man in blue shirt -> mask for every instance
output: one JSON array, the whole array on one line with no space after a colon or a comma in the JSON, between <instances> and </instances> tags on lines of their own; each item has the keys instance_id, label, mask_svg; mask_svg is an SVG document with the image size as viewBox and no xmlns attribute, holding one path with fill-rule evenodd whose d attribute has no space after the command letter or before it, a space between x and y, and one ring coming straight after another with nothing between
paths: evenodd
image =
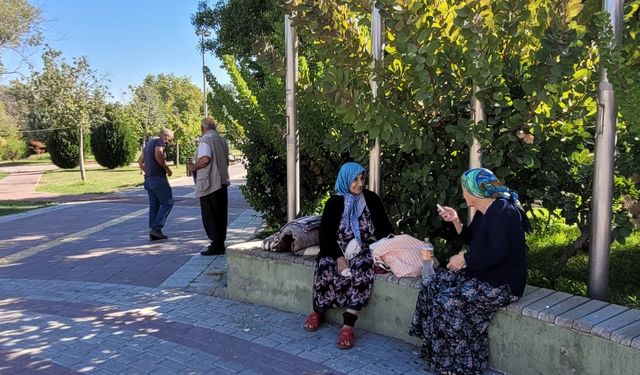
<instances>
[{"instance_id":1,"label":"man in blue shirt","mask_svg":"<svg viewBox=\"0 0 640 375\"><path fill-rule=\"evenodd\" d=\"M169 238L161 231L174 204L171 187L168 182L167 176L171 176L172 172L166 162L166 149L167 143L173 139L174 133L168 129L163 129L157 137L150 137L138 161L139 166L144 172L144 188L147 190L149 199L149 236L151 241L166 239Z\"/></svg>"}]
</instances>

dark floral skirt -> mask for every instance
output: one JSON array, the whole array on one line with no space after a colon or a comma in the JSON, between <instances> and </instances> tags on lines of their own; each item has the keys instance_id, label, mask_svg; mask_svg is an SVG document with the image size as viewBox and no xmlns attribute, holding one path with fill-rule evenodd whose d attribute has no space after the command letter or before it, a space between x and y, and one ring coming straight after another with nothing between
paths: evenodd
<instances>
[{"instance_id":1,"label":"dark floral skirt","mask_svg":"<svg viewBox=\"0 0 640 375\"><path fill-rule=\"evenodd\" d=\"M433 372L440 373L448 372L461 375L482 374L488 365L489 351L489 339L487 330L490 322L499 308L507 305L518 298L512 296L509 286L496 287L461 273L447 271L438 273L431 278L429 282L424 283L419 294L409 334L422 339L421 355Z\"/></svg>"},{"instance_id":2,"label":"dark floral skirt","mask_svg":"<svg viewBox=\"0 0 640 375\"><path fill-rule=\"evenodd\" d=\"M313 285L313 301L314 311L323 312L331 308L347 307L358 310L367 305L372 291L374 278L373 265L373 259L368 248L364 249L349 262L352 274L352 277L343 277L338 273L336 260L331 257L321 257L316 263Z\"/></svg>"}]
</instances>

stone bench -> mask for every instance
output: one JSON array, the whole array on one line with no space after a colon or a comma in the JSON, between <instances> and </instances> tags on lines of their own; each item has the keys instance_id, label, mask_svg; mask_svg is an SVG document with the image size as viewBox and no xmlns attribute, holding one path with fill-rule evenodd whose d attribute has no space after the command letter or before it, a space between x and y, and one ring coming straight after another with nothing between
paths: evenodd
<instances>
[{"instance_id":1,"label":"stone bench","mask_svg":"<svg viewBox=\"0 0 640 375\"><path fill-rule=\"evenodd\" d=\"M640 310L632 309L548 289L527 286L522 298L498 312L489 329L491 348L490 364L492 368L514 374L637 374L640 368ZM315 256L296 256L290 253L277 253L261 250L260 240L230 247L227 252L228 272L227 290L229 298L304 314L311 312L312 300L311 287L314 269ZM362 312L357 327L416 344L420 342L407 334L420 286L420 278L399 278L391 274L377 274L370 303ZM341 311L331 310L326 319L336 322L342 322Z\"/></svg>"}]
</instances>

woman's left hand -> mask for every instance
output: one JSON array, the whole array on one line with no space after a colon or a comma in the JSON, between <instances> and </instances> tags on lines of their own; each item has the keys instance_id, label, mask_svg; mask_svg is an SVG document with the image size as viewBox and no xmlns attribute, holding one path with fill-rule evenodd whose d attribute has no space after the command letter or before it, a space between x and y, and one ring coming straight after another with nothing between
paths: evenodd
<instances>
[{"instance_id":1,"label":"woman's left hand","mask_svg":"<svg viewBox=\"0 0 640 375\"><path fill-rule=\"evenodd\" d=\"M464 268L466 265L465 259L463 254L458 254L451 257L447 266L449 270L457 272Z\"/></svg>"}]
</instances>

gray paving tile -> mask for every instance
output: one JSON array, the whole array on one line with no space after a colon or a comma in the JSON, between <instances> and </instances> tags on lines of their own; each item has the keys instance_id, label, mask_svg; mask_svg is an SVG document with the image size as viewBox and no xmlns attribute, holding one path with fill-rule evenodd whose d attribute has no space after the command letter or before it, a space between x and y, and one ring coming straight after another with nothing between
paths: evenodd
<instances>
[{"instance_id":1,"label":"gray paving tile","mask_svg":"<svg viewBox=\"0 0 640 375\"><path fill-rule=\"evenodd\" d=\"M79 280L53 280L3 279L0 285L0 294L3 298L26 297L48 301L65 301L101 307L118 312L125 311L145 322L170 321L155 332L133 332L123 323L112 323L124 319L114 314L112 322L102 321L98 327L90 321L81 321L42 314L27 314L32 323L42 325L47 319L60 321L71 328L65 332L61 330L42 331L38 334L52 343L42 353L54 361L59 360L76 369L92 368L92 373L117 374L145 373L172 374L196 373L231 374L264 374L263 367L249 363L240 363L226 353L210 353L217 343L197 334L199 329L211 329L213 334L220 333L229 334L228 340L247 341L247 346L257 345L280 355L294 355L296 363L281 358L279 363L289 363L291 369L301 369L301 363L322 364L337 373L362 374L427 374L415 346L361 330L357 330L357 342L354 350L344 351L335 348L338 325L328 323L319 332L311 334L299 327L305 316L206 296L214 290L224 293L226 257L202 257L197 252L205 246L197 205L188 208L176 206L177 209L194 213L194 219L179 224L193 227L193 234L180 234L174 242L166 241L164 251L179 244L191 247L179 264L169 256L149 263L151 270L161 270L173 264L177 269L165 278L158 288L125 284L139 279L116 278L122 285L82 281L92 273L105 272L111 267L120 271L136 269L137 263L104 264L96 261L88 268L69 268ZM580 328L591 325L593 332L600 335L609 335L612 340L640 348L640 324L631 313L610 311L605 317L601 311L587 319L590 314L607 307L553 291L527 286L524 297L509 308L546 321L571 326L577 321ZM230 208L229 243L241 243L263 224L254 211ZM3 327L21 324L18 315L0 314ZM24 340L23 347L37 347L37 340ZM137 240L131 239L123 242L123 248L131 249ZM150 253L162 247L146 244L142 248ZM182 327L185 336L169 332L176 327ZM78 242L67 249L83 249ZM166 339L158 338L167 333ZM137 205L132 211L144 206ZM152 311L157 315L148 315Z\"/></svg>"},{"instance_id":2,"label":"gray paving tile","mask_svg":"<svg viewBox=\"0 0 640 375\"><path fill-rule=\"evenodd\" d=\"M543 314L554 306L572 297L572 295L567 293L561 292L555 292L533 303L526 306L522 309L522 315L530 317L537 319L540 319L542 314Z\"/></svg>"},{"instance_id":3,"label":"gray paving tile","mask_svg":"<svg viewBox=\"0 0 640 375\"><path fill-rule=\"evenodd\" d=\"M626 307L615 305L608 305L599 310L595 311L588 315L581 318L576 319L573 323L572 328L582 332L591 333L594 326L598 324L614 317L628 310Z\"/></svg>"},{"instance_id":4,"label":"gray paving tile","mask_svg":"<svg viewBox=\"0 0 640 375\"><path fill-rule=\"evenodd\" d=\"M619 343L623 345L631 346L631 344L636 338L640 338L640 322L635 322L619 329L615 331L611 334L611 340Z\"/></svg>"},{"instance_id":5,"label":"gray paving tile","mask_svg":"<svg viewBox=\"0 0 640 375\"><path fill-rule=\"evenodd\" d=\"M550 323L554 322L558 316L583 304L591 300L587 298L579 296L571 296L570 298L563 300L559 302L554 305L551 305L540 312L537 319Z\"/></svg>"},{"instance_id":6,"label":"gray paving tile","mask_svg":"<svg viewBox=\"0 0 640 375\"><path fill-rule=\"evenodd\" d=\"M605 307L609 305L609 303L601 301L595 300L591 300L574 308L560 314L555 320L554 324L567 328L572 328L574 321L588 315Z\"/></svg>"},{"instance_id":7,"label":"gray paving tile","mask_svg":"<svg viewBox=\"0 0 640 375\"><path fill-rule=\"evenodd\" d=\"M630 310L625 311L618 315L594 326L592 330L592 334L606 339L610 338L613 332L618 330L633 323L640 322L640 310Z\"/></svg>"},{"instance_id":8,"label":"gray paving tile","mask_svg":"<svg viewBox=\"0 0 640 375\"><path fill-rule=\"evenodd\" d=\"M318 353L311 351L306 350L297 355L299 356L298 357L310 360L318 363L322 363L332 358L329 357L329 356Z\"/></svg>"},{"instance_id":9,"label":"gray paving tile","mask_svg":"<svg viewBox=\"0 0 640 375\"><path fill-rule=\"evenodd\" d=\"M506 310L520 314L524 308L550 295L556 291L548 289L540 288L529 293L524 295L518 300L510 305L506 306Z\"/></svg>"}]
</instances>

